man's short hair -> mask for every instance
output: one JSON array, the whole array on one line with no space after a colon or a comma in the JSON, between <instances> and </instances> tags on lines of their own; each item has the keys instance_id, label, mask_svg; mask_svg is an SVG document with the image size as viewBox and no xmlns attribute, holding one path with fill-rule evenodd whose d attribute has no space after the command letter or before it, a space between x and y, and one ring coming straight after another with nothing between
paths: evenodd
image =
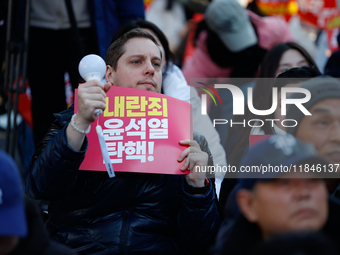
<instances>
[{"instance_id":1,"label":"man's short hair","mask_svg":"<svg viewBox=\"0 0 340 255\"><path fill-rule=\"evenodd\" d=\"M158 44L154 37L149 33L143 29L139 28L137 28L129 31L124 34L110 45L107 51L105 56L105 60L106 64L112 66L112 68L116 71L118 63L119 58L125 53L125 48L124 46L127 41L133 38L144 38L149 39L153 42L158 46ZM161 58L162 56L161 52L160 50Z\"/></svg>"}]
</instances>

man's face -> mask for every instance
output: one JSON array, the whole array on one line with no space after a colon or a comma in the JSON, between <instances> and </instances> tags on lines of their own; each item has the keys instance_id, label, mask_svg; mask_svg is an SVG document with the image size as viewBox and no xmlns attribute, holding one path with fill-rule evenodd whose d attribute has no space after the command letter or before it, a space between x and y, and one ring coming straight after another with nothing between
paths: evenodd
<instances>
[{"instance_id":1,"label":"man's face","mask_svg":"<svg viewBox=\"0 0 340 255\"><path fill-rule=\"evenodd\" d=\"M159 45L159 47L162 53L162 59L161 68L163 71L164 66L166 65L166 61L165 52L161 42L160 41L156 34L150 29L143 29L145 30L153 36L154 36L155 39Z\"/></svg>"},{"instance_id":2,"label":"man's face","mask_svg":"<svg viewBox=\"0 0 340 255\"><path fill-rule=\"evenodd\" d=\"M311 116L305 116L300 123L298 127L296 137L304 141L308 142L313 143L317 150L319 155L325 158L329 161L334 164L339 164L340 162L340 99L326 99L314 105L310 110Z\"/></svg>"},{"instance_id":3,"label":"man's face","mask_svg":"<svg viewBox=\"0 0 340 255\"><path fill-rule=\"evenodd\" d=\"M310 179L294 178L280 178L275 180L258 182L256 183L253 191L243 191L249 193L249 207L240 206L243 213L248 220L258 224L262 232L263 237L267 239L276 234L291 232L310 231L317 231L324 225L328 216L327 191L323 180L311 178Z\"/></svg>"},{"instance_id":4,"label":"man's face","mask_svg":"<svg viewBox=\"0 0 340 255\"><path fill-rule=\"evenodd\" d=\"M144 38L132 38L125 43L125 52L118 61L116 72L112 67L108 66L105 77L108 82L112 82L114 86L134 88L157 92L160 92L162 80L161 63L162 62L160 50L150 39Z\"/></svg>"}]
</instances>

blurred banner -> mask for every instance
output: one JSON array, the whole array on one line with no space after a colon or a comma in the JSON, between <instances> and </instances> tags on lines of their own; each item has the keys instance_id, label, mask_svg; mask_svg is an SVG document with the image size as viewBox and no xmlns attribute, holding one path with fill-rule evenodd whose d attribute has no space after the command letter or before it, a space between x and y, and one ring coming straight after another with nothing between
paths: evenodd
<instances>
[{"instance_id":1,"label":"blurred banner","mask_svg":"<svg viewBox=\"0 0 340 255\"><path fill-rule=\"evenodd\" d=\"M302 21L306 22L311 25L321 29L331 30L340 26L340 11L336 0L298 0L299 9L298 13Z\"/></svg>"},{"instance_id":2,"label":"blurred banner","mask_svg":"<svg viewBox=\"0 0 340 255\"><path fill-rule=\"evenodd\" d=\"M336 38L339 32L340 22L340 11L337 0L258 0L257 3L258 8L260 9L262 13L268 16L275 15L280 15L284 17L288 21L294 15L299 15L301 21L311 27L322 30L325 30L327 35L329 49L333 52L339 48Z\"/></svg>"},{"instance_id":3,"label":"blurred banner","mask_svg":"<svg viewBox=\"0 0 340 255\"><path fill-rule=\"evenodd\" d=\"M280 15L285 17L285 18L287 22L290 18L290 17L298 13L298 6L296 0L258 0L257 3L258 8L259 8L262 13L268 16L275 15Z\"/></svg>"}]
</instances>

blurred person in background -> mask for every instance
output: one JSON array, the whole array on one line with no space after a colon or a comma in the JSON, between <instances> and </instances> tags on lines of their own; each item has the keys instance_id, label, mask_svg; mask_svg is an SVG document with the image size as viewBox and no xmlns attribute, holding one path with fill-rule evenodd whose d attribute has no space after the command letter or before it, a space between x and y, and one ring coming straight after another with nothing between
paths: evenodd
<instances>
[{"instance_id":1,"label":"blurred person in background","mask_svg":"<svg viewBox=\"0 0 340 255\"><path fill-rule=\"evenodd\" d=\"M215 83L222 83L218 80L238 86L245 96L248 87L254 87L254 80L257 75L259 66L267 51L275 45L281 42L293 41L294 37L291 33L287 24L284 20L278 17L261 17L250 11L245 9L235 0L218 0L210 2L205 12L205 18L198 26L196 47L192 56L184 65L182 69L184 75L188 83L192 86L197 86L197 84L190 84L190 78L218 78ZM219 89L218 92L224 105L207 111L211 119L225 119L230 120L232 117L232 95L230 91L226 89ZM220 136L222 145L225 149L227 154L227 162L230 151L234 148L231 144L227 142L229 125L216 125L216 129ZM238 79L240 78L250 78L248 79Z\"/></svg>"},{"instance_id":2,"label":"blurred person in background","mask_svg":"<svg viewBox=\"0 0 340 255\"><path fill-rule=\"evenodd\" d=\"M301 84L299 87L309 90L311 94L311 98L308 102L304 103L304 107L313 115L305 115L294 105L288 105L287 112L287 119L292 119L296 120L298 124L294 127L287 127L286 132L295 136L303 141L314 144L320 156L324 157L332 164L332 168L334 168L334 178L327 180L327 185L328 191L333 199L337 200L340 199L340 179L338 176L339 169L335 170L340 163L340 86L340 82L338 79L327 76L321 76L309 80ZM292 93L289 98L292 99L301 98L301 93Z\"/></svg>"},{"instance_id":3,"label":"blurred person in background","mask_svg":"<svg viewBox=\"0 0 340 255\"><path fill-rule=\"evenodd\" d=\"M255 109L270 109L271 106L272 90L275 79L278 75L292 68L306 66L315 70L315 71L310 69L291 72L286 74L281 78L309 78L321 75L313 59L305 49L295 42L284 42L276 45L267 52L259 68L259 75L257 78L253 92L253 104ZM221 133L223 128L226 132L223 138L222 143L226 149L227 158L231 164L238 165L239 161L232 160L235 150L243 139L249 136L251 128L240 129L237 127L232 127L227 130L226 131L224 125L217 125L217 130ZM261 128L265 134L271 134L275 132L271 127L265 126ZM247 119L252 119L257 118L260 116L255 116L248 111L248 107L245 106ZM237 119L244 116L231 116L235 122ZM226 146L231 144L236 146Z\"/></svg>"},{"instance_id":4,"label":"blurred person in background","mask_svg":"<svg viewBox=\"0 0 340 255\"><path fill-rule=\"evenodd\" d=\"M324 74L327 75L337 78L340 78L340 49L339 49L332 53L332 54L328 59L325 66L324 70ZM340 48L340 32L337 36L337 43Z\"/></svg>"},{"instance_id":5,"label":"blurred person in background","mask_svg":"<svg viewBox=\"0 0 340 255\"><path fill-rule=\"evenodd\" d=\"M280 123L280 119L285 119L285 116L281 116L281 108L280 104L281 100L279 97L282 87L296 87L304 81L322 74L318 70L311 67L303 66L299 68L296 67L280 73L276 79L261 79L261 81L259 82L268 84L268 91L264 97L256 108L257 109L267 109L271 108L272 102L272 88L277 88L278 104L275 113L274 111L271 115L257 116L248 112L247 121L253 119L257 119L257 122L252 125L260 125L260 121L262 121L264 126L255 128L248 126L240 128L234 127L230 129L231 134L229 136L228 141L232 148L228 148L230 164L236 166L238 166L249 147L250 135L262 135L275 134L284 135L286 133ZM220 201L219 205L220 207L220 212L223 212L229 196L237 182L237 178L225 178L221 184ZM279 119L279 121L272 122L268 121L264 121L267 119ZM285 61L285 66L289 66L294 62ZM232 121L238 121L236 115ZM304 61L300 62L304 64Z\"/></svg>"},{"instance_id":6,"label":"blurred person in background","mask_svg":"<svg viewBox=\"0 0 340 255\"><path fill-rule=\"evenodd\" d=\"M27 221L25 211L23 187L20 174L15 162L8 154L0 150L0 225L0 255L6 255L11 253L20 242L20 238L26 237L28 233Z\"/></svg>"},{"instance_id":7,"label":"blurred person in background","mask_svg":"<svg viewBox=\"0 0 340 255\"><path fill-rule=\"evenodd\" d=\"M302 46L295 42L284 42L278 44L273 47L268 51L260 65L259 74L258 78L275 78L280 74L292 68L306 66L310 67L319 71L313 58ZM256 83L254 90L254 102L259 103L271 90L272 85L273 84L269 83L274 81L274 79L265 79L262 81L259 79L260 82Z\"/></svg>"},{"instance_id":8,"label":"blurred person in background","mask_svg":"<svg viewBox=\"0 0 340 255\"><path fill-rule=\"evenodd\" d=\"M335 255L337 254L335 246L328 237L328 236L320 232L315 233L293 233L278 235L260 244L255 250L253 254L256 255L290 255L294 254L305 255L321 255L319 254L328 255Z\"/></svg>"},{"instance_id":9,"label":"blurred person in background","mask_svg":"<svg viewBox=\"0 0 340 255\"><path fill-rule=\"evenodd\" d=\"M16 164L10 156L4 152L0 150L0 235L0 255L49 255L77 255L70 248L51 240L44 225L41 213L34 200L24 197L23 186L23 182Z\"/></svg>"},{"instance_id":10,"label":"blurred person in background","mask_svg":"<svg viewBox=\"0 0 340 255\"><path fill-rule=\"evenodd\" d=\"M113 34L122 23L138 18L144 18L144 6L142 0L131 0L127 1L109 0L92 1L82 0L32 0L30 4L29 37L27 74L31 90L32 100L33 135L36 147L45 134L55 118L53 113L64 111L67 107L65 96L65 72L68 72L73 89L77 88L79 83L83 81L78 72L78 65L80 60L87 54L99 54L104 58L106 50L110 44L110 40Z\"/></svg>"},{"instance_id":11,"label":"blurred person in background","mask_svg":"<svg viewBox=\"0 0 340 255\"><path fill-rule=\"evenodd\" d=\"M32 96L32 106L33 134L35 147L44 136L52 122L55 118L53 113L65 110L67 107L65 96L65 72L69 73L71 83L73 88L77 88L81 78L78 72L78 64L82 57L88 54L98 52L95 32L92 25L89 9L86 1L73 1L74 17L76 21L77 30L83 41L79 44L77 34L71 24L67 10L65 1L32 0L30 8L29 39L27 74ZM51 69L53 69L53 79L51 79ZM84 52L79 52L81 47Z\"/></svg>"},{"instance_id":12,"label":"blurred person in background","mask_svg":"<svg viewBox=\"0 0 340 255\"><path fill-rule=\"evenodd\" d=\"M294 40L285 21L276 17L267 17L263 18L250 11L246 10L235 0L217 0L211 2L208 6L205 12L205 20L198 26L196 37L197 37L196 48L193 55L183 67L183 73L187 81L190 86L190 78L220 78L233 77L237 78L248 77L254 77L263 58L267 50L279 42L290 41Z\"/></svg>"},{"instance_id":13,"label":"blurred person in background","mask_svg":"<svg viewBox=\"0 0 340 255\"><path fill-rule=\"evenodd\" d=\"M220 228L216 241L216 254L251 254L258 245L273 238L277 235L293 233L315 233L320 231L324 233L334 245L337 245L339 222L337 218L340 208L340 204L329 201L325 182L321 174L312 172L304 173L299 172L270 171L263 173L240 173L240 181L235 195L236 203L228 205L238 212L238 216L233 219L225 219ZM296 167L308 165L311 167L316 164L328 165L328 161L319 156L313 145L302 142L291 135L281 136L275 135L255 145L247 153L239 166L248 168L267 166L278 167L282 166L289 168L291 164Z\"/></svg>"},{"instance_id":14,"label":"blurred person in background","mask_svg":"<svg viewBox=\"0 0 340 255\"><path fill-rule=\"evenodd\" d=\"M168 40L171 52L176 52L182 40L181 31L185 27L186 23L186 15L184 6L181 1L177 0L153 0L150 5L146 10L145 17L147 21L151 22L157 26L165 35Z\"/></svg>"}]
</instances>

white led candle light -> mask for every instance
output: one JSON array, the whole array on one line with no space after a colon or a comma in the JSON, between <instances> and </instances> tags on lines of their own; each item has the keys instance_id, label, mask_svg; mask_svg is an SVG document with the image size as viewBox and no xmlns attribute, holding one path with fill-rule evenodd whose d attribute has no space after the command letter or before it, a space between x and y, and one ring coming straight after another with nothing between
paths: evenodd
<instances>
[{"instance_id":1,"label":"white led candle light","mask_svg":"<svg viewBox=\"0 0 340 255\"><path fill-rule=\"evenodd\" d=\"M82 59L79 64L78 69L81 76L85 81L96 80L101 81L103 78L105 74L106 70L106 65L103 59L99 56L94 54L90 54L82 58ZM96 109L94 113L97 117L98 116L102 114L102 110L100 109Z\"/></svg>"}]
</instances>

